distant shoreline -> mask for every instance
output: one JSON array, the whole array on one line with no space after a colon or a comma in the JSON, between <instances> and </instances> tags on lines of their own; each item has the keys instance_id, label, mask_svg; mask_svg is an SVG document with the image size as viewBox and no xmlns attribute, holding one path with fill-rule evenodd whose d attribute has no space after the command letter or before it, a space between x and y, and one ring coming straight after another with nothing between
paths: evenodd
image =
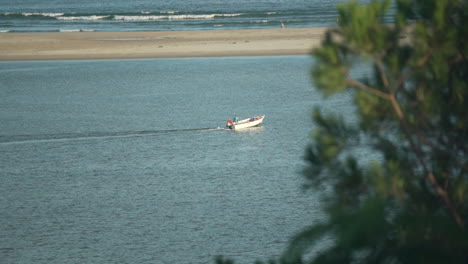
<instances>
[{"instance_id":1,"label":"distant shoreline","mask_svg":"<svg viewBox=\"0 0 468 264\"><path fill-rule=\"evenodd\" d=\"M311 53L312 48L318 47L327 28L289 28L283 29L228 30L196 31L164 31L142 32L62 32L40 33L0 33L0 61L66 60L120 59L157 58L223 57L242 56L306 55Z\"/></svg>"}]
</instances>

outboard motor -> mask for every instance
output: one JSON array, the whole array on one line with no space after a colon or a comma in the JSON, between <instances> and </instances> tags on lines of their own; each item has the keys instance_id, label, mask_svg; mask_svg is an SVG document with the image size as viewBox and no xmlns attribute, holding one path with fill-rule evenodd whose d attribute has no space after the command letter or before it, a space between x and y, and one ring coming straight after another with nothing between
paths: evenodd
<instances>
[{"instance_id":1,"label":"outboard motor","mask_svg":"<svg viewBox=\"0 0 468 264\"><path fill-rule=\"evenodd\" d=\"M234 124L232 120L228 119L226 125L226 127L230 128L228 129L233 129L234 128Z\"/></svg>"}]
</instances>

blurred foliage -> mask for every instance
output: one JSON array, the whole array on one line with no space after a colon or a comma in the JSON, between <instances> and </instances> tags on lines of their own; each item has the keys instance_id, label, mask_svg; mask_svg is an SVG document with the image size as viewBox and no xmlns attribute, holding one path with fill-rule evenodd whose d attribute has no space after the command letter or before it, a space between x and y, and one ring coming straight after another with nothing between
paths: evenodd
<instances>
[{"instance_id":1,"label":"blurred foliage","mask_svg":"<svg viewBox=\"0 0 468 264\"><path fill-rule=\"evenodd\" d=\"M268 263L341 263L468 263L468 58L468 0L395 0L394 25L384 25L383 19L392 4L391 0L374 0L364 5L355 0L338 5L339 27L328 30L320 48L313 51L316 61L312 74L315 85L326 98L338 93L353 93L359 122L347 122L348 113L337 116L322 113L320 109L315 110L313 116L316 127L312 134L312 140L306 151L305 188L321 194L327 217L323 222L315 223L293 237L280 260ZM369 75L356 80L350 73L354 67L363 67L363 61L370 66ZM217 264L233 263L218 257ZM323 246L324 238L329 246Z\"/></svg>"},{"instance_id":2,"label":"blurred foliage","mask_svg":"<svg viewBox=\"0 0 468 264\"><path fill-rule=\"evenodd\" d=\"M317 127L312 134L312 142L306 152L305 188L323 193L328 219L322 223L315 223L293 238L279 263L468 263L468 234L466 225L468 218L468 33L468 0L397 0L394 25L383 25L383 19L392 1L382 0L362 5L356 1L339 4L339 27L328 31L321 47L313 52L317 62L311 72L316 86L326 97L352 89L359 119L359 124L346 123L346 115L338 117L321 113L320 109L316 109L313 117ZM362 61L370 62L372 71L364 79L354 79L349 73L353 67L362 67ZM321 238L328 235L335 238L329 247L321 248ZM366 157L355 158L352 153L360 147L369 153ZM306 255L317 246L321 249L317 254ZM332 191L324 192L324 186L332 186Z\"/></svg>"}]
</instances>

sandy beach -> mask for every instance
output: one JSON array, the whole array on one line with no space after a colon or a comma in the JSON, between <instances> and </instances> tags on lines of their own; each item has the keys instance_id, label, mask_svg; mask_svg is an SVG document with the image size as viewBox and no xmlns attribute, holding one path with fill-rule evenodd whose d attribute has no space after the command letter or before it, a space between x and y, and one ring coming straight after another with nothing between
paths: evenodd
<instances>
[{"instance_id":1,"label":"sandy beach","mask_svg":"<svg viewBox=\"0 0 468 264\"><path fill-rule=\"evenodd\" d=\"M124 32L71 32L37 33L0 33L0 61L43 60L74 60L152 58L205 57L250 56L295 55L302 55L309 54L311 49L318 46L327 28L298 28L280 29L234 30L194 31Z\"/></svg>"}]
</instances>

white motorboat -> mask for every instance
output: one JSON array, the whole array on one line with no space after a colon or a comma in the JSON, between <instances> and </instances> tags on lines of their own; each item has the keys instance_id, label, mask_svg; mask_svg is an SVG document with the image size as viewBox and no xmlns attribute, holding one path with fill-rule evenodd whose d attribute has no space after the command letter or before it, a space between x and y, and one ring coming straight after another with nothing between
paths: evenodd
<instances>
[{"instance_id":1,"label":"white motorboat","mask_svg":"<svg viewBox=\"0 0 468 264\"><path fill-rule=\"evenodd\" d=\"M260 126L262 123L265 117L265 115L261 115L263 116L259 116L245 119L234 122L229 119L227 120L226 127L232 130L237 130L252 127Z\"/></svg>"}]
</instances>

